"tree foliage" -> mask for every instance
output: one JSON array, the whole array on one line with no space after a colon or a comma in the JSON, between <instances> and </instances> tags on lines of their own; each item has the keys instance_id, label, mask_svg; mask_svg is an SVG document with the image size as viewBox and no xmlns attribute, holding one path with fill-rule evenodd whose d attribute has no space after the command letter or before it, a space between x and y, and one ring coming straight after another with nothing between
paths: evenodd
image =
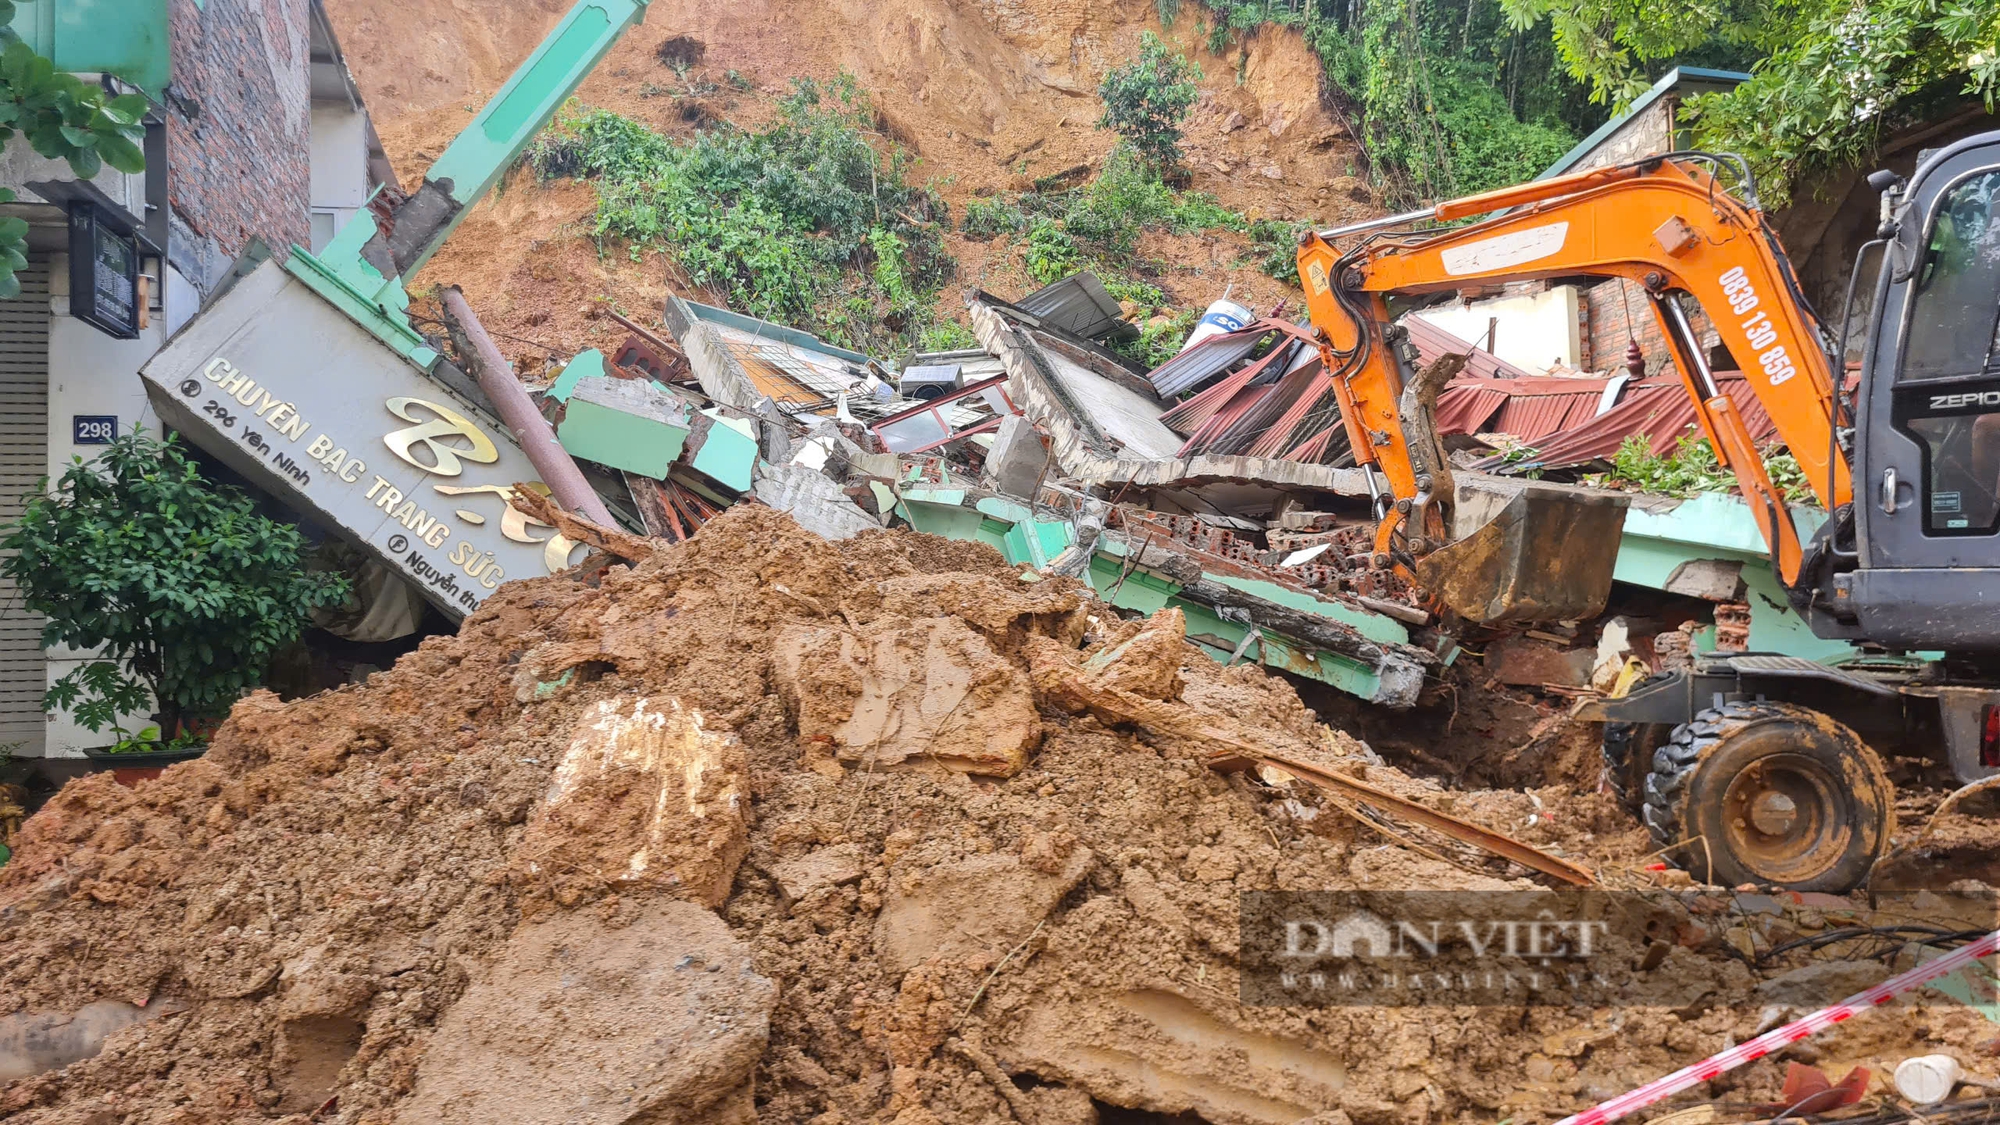
<instances>
[{"instance_id":1,"label":"tree foliage","mask_svg":"<svg viewBox=\"0 0 2000 1125\"><path fill-rule=\"evenodd\" d=\"M1197 83L1202 76L1199 66L1172 49L1151 31L1143 32L1139 56L1106 72L1098 90L1105 107L1098 126L1116 132L1134 151L1157 168L1168 169L1180 164L1181 126L1198 93Z\"/></svg>"},{"instance_id":2,"label":"tree foliage","mask_svg":"<svg viewBox=\"0 0 2000 1125\"><path fill-rule=\"evenodd\" d=\"M348 585L338 576L306 573L299 561L304 542L298 527L259 515L246 494L206 480L172 437L160 442L136 431L120 437L91 463L78 458L51 490L45 478L26 499L25 511L0 543L10 554L0 569L19 586L24 607L47 618L41 644L100 650L101 656L57 679L45 696L45 708L73 710L80 724L96 732L144 706L150 692L164 720L220 716L240 694L261 681L274 654L300 637L312 610L340 604Z\"/></svg>"},{"instance_id":3,"label":"tree foliage","mask_svg":"<svg viewBox=\"0 0 2000 1125\"><path fill-rule=\"evenodd\" d=\"M1567 72L1590 86L1592 100L1622 107L1648 86L1648 74L1701 53L1727 52L1751 64L1753 78L1730 92L1698 95L1687 107L1700 147L1742 152L1761 176L1767 206L1783 205L1800 177L1815 170L1857 164L1868 159L1878 142L1939 105L1979 97L1991 113L2000 94L2000 5L1988 0L1703 0L1502 0L1517 27L1547 19Z\"/></svg>"},{"instance_id":4,"label":"tree foliage","mask_svg":"<svg viewBox=\"0 0 2000 1125\"><path fill-rule=\"evenodd\" d=\"M142 94L107 97L102 87L57 70L52 61L36 54L9 26L17 11L15 0L0 0L0 148L21 135L40 156L66 160L78 178L94 178L104 166L132 175L143 171L143 119L149 104ZM26 265L27 222L13 217L0 218L0 299L19 295L16 271ZM11 189L0 188L0 204L17 198Z\"/></svg>"},{"instance_id":5,"label":"tree foliage","mask_svg":"<svg viewBox=\"0 0 2000 1125\"><path fill-rule=\"evenodd\" d=\"M1324 64L1337 111L1345 117L1365 155L1356 172L1367 174L1385 202L1398 208L1533 179L1602 118L1557 64L1555 50L1544 32L1511 26L1496 0L1203 0L1212 24L1210 47L1226 51L1232 35L1268 23L1298 29Z\"/></svg>"},{"instance_id":6,"label":"tree foliage","mask_svg":"<svg viewBox=\"0 0 2000 1125\"><path fill-rule=\"evenodd\" d=\"M669 252L692 282L725 295L734 307L760 317L817 330L836 342L863 349L908 342L929 323L930 299L955 267L943 248L945 205L933 190L910 182L911 158L893 142L875 146L875 113L851 75L828 82L798 79L771 126L752 133L722 125L684 141L671 139L630 118L598 108L570 112L531 147L526 159L541 177L587 177L597 180L596 232L602 244L621 240L636 256L648 246Z\"/></svg>"}]
</instances>

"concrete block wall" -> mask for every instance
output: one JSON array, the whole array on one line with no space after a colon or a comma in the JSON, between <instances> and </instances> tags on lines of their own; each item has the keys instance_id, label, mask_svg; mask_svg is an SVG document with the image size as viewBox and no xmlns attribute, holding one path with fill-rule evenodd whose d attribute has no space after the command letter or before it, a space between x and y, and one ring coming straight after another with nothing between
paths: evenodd
<instances>
[{"instance_id":1,"label":"concrete block wall","mask_svg":"<svg viewBox=\"0 0 2000 1125\"><path fill-rule=\"evenodd\" d=\"M168 192L174 226L170 259L205 292L253 237L261 237L281 257L291 245L310 243L311 98L309 80L310 0L170 0L170 30L173 76L167 95Z\"/></svg>"}]
</instances>

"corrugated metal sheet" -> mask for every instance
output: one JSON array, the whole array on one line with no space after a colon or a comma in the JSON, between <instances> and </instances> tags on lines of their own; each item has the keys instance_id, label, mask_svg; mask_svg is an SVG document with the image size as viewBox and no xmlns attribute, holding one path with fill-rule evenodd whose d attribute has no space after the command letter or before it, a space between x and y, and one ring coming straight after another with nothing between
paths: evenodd
<instances>
[{"instance_id":1,"label":"corrugated metal sheet","mask_svg":"<svg viewBox=\"0 0 2000 1125\"><path fill-rule=\"evenodd\" d=\"M1435 414L1440 433L1469 433L1488 432L1494 429L1488 422L1510 399L1506 390L1467 382L1451 384L1440 394Z\"/></svg>"},{"instance_id":2,"label":"corrugated metal sheet","mask_svg":"<svg viewBox=\"0 0 2000 1125\"><path fill-rule=\"evenodd\" d=\"M49 264L44 258L18 271L21 288L18 298L0 301L0 416L9 422L0 436L0 523L12 523L23 511L23 498L47 471L47 416L49 321ZM11 579L0 578L0 743L21 742L28 753L40 753L46 734L41 701L46 685L45 658L39 642L44 618L21 607L20 593Z\"/></svg>"},{"instance_id":3,"label":"corrugated metal sheet","mask_svg":"<svg viewBox=\"0 0 2000 1125\"><path fill-rule=\"evenodd\" d=\"M1045 326L1086 338L1098 338L1125 327L1119 302L1112 297L1094 274L1083 272L1057 281L1019 300L1015 306L1031 314Z\"/></svg>"},{"instance_id":4,"label":"corrugated metal sheet","mask_svg":"<svg viewBox=\"0 0 2000 1125\"><path fill-rule=\"evenodd\" d=\"M1609 411L1527 441L1536 449L1535 463L1554 469L1611 457L1628 435L1644 434L1653 453L1664 456L1675 448L1677 440L1697 425L1695 407L1678 375L1658 376L1630 385L1623 399ZM1776 437L1772 420L1740 372L1717 372L1717 384L1737 408L1756 443L1762 445ZM1599 380L1579 380L1575 382L1604 382Z\"/></svg>"},{"instance_id":5,"label":"corrugated metal sheet","mask_svg":"<svg viewBox=\"0 0 2000 1125\"><path fill-rule=\"evenodd\" d=\"M1536 377L1531 372L1511 364L1436 325L1425 320L1419 314L1405 317L1401 323L1409 335L1409 340L1419 353L1421 366L1427 366L1442 356L1464 354L1469 357L1461 375L1469 377L1518 379Z\"/></svg>"},{"instance_id":6,"label":"corrugated metal sheet","mask_svg":"<svg viewBox=\"0 0 2000 1125\"><path fill-rule=\"evenodd\" d=\"M1249 356L1268 329L1260 320L1237 332L1212 336L1181 352L1149 373L1148 378L1161 398L1172 398L1227 370L1235 363Z\"/></svg>"}]
</instances>

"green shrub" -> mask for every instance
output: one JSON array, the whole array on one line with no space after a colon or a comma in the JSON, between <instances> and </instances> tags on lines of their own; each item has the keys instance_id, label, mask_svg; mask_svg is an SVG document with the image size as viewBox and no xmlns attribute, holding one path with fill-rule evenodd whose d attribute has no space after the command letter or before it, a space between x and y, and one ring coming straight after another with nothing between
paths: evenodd
<instances>
[{"instance_id":1,"label":"green shrub","mask_svg":"<svg viewBox=\"0 0 2000 1125\"><path fill-rule=\"evenodd\" d=\"M955 268L943 247L945 205L933 190L909 182L910 157L892 144L880 152L870 143L874 111L850 75L832 81L796 80L773 123L757 133L721 127L678 142L608 110L569 112L528 151L526 159L540 177L593 177L599 190L593 225L601 247L623 242L635 258L650 247L670 253L695 284L720 292L740 312L811 330L861 350L896 346L898 338L873 311L878 300L906 313L930 300Z\"/></svg>"},{"instance_id":2,"label":"green shrub","mask_svg":"<svg viewBox=\"0 0 2000 1125\"><path fill-rule=\"evenodd\" d=\"M1114 131L1155 167L1166 168L1180 163L1181 126L1198 93L1197 82L1203 77L1199 67L1167 46L1160 38L1149 31L1143 33L1139 57L1108 71L1100 84L1099 93L1105 107L1098 126Z\"/></svg>"},{"instance_id":3,"label":"green shrub","mask_svg":"<svg viewBox=\"0 0 2000 1125\"><path fill-rule=\"evenodd\" d=\"M1199 320L1200 310L1187 308L1158 323L1143 328L1138 337L1113 344L1114 350L1136 361L1149 370L1158 366L1174 356Z\"/></svg>"},{"instance_id":4,"label":"green shrub","mask_svg":"<svg viewBox=\"0 0 2000 1125\"><path fill-rule=\"evenodd\" d=\"M1094 269L1108 286L1145 284L1117 278L1134 267L1140 236L1147 229L1184 233L1205 230L1248 230L1249 222L1203 193L1176 190L1163 182L1160 173L1122 143L1114 148L1097 176L1082 186L1064 192L1034 192L976 202L967 208L967 226L981 231L1025 230L1028 273L1044 283L1084 268ZM1128 297L1143 304L1158 305L1164 298Z\"/></svg>"},{"instance_id":5,"label":"green shrub","mask_svg":"<svg viewBox=\"0 0 2000 1125\"><path fill-rule=\"evenodd\" d=\"M1738 490L1735 473L1722 467L1708 439L1689 433L1678 438L1674 452L1664 457L1652 454L1647 435L1636 434L1626 437L1612 458L1613 471L1590 478L1593 484L1682 497L1704 492L1729 492ZM1773 450L1764 451L1765 468L1782 496L1790 503L1811 503L1816 499L1795 457L1788 451Z\"/></svg>"},{"instance_id":6,"label":"green shrub","mask_svg":"<svg viewBox=\"0 0 2000 1125\"><path fill-rule=\"evenodd\" d=\"M980 346L977 337L969 327L957 321L947 320L935 322L925 326L919 334L916 350L922 352L946 352L972 349Z\"/></svg>"},{"instance_id":7,"label":"green shrub","mask_svg":"<svg viewBox=\"0 0 2000 1125\"><path fill-rule=\"evenodd\" d=\"M966 204L961 229L968 237L989 238L997 235L1018 233L1026 229L1026 216L1017 202L1008 201L1003 195L985 199L974 199Z\"/></svg>"},{"instance_id":8,"label":"green shrub","mask_svg":"<svg viewBox=\"0 0 2000 1125\"><path fill-rule=\"evenodd\" d=\"M1242 264L1253 264L1268 276L1293 286L1303 288L1297 271L1298 239L1301 232L1309 228L1308 224L1269 220L1259 220L1251 225L1250 232L1252 245Z\"/></svg>"},{"instance_id":9,"label":"green shrub","mask_svg":"<svg viewBox=\"0 0 2000 1125\"><path fill-rule=\"evenodd\" d=\"M1049 284L1083 268L1085 263L1073 238L1054 221L1044 218L1035 221L1027 233L1026 268L1030 276L1042 284Z\"/></svg>"},{"instance_id":10,"label":"green shrub","mask_svg":"<svg viewBox=\"0 0 2000 1125\"><path fill-rule=\"evenodd\" d=\"M47 617L41 644L100 650L102 656L61 676L46 692L45 708L72 711L80 725L97 732L154 700L166 726L178 719L219 717L247 689L261 682L273 655L299 638L312 610L339 605L347 596L346 580L302 568L303 537L297 527L258 515L251 499L236 489L208 482L172 437L159 442L136 431L118 439L89 464L78 458L50 491L45 480L28 496L23 514L0 543L10 554L0 567L19 587L24 608Z\"/></svg>"}]
</instances>

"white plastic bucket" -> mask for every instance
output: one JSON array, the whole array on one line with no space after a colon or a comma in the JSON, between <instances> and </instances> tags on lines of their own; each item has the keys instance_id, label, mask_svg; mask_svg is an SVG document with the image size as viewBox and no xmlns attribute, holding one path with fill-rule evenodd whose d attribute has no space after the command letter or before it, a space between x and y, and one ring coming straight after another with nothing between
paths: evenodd
<instances>
[{"instance_id":1,"label":"white plastic bucket","mask_svg":"<svg viewBox=\"0 0 2000 1125\"><path fill-rule=\"evenodd\" d=\"M1253 311L1242 304L1226 299L1220 299L1209 305L1183 345L1182 352L1203 340L1219 335L1240 330L1256 318Z\"/></svg>"},{"instance_id":2,"label":"white plastic bucket","mask_svg":"<svg viewBox=\"0 0 2000 1125\"><path fill-rule=\"evenodd\" d=\"M1894 1083L1900 1093L1911 1101L1920 1105L1928 1105L1944 1101L1951 1093L1963 1076L1959 1063L1950 1055L1936 1054L1909 1058L1900 1063L1894 1071Z\"/></svg>"}]
</instances>

